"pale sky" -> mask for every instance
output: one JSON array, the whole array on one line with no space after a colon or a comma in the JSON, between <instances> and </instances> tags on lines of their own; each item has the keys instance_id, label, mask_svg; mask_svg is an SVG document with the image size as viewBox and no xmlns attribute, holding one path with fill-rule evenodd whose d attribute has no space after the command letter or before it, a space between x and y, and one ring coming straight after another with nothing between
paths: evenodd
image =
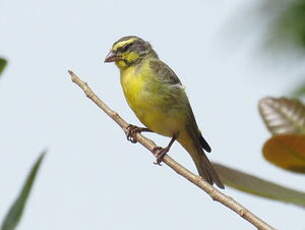
<instances>
[{"instance_id":1,"label":"pale sky","mask_svg":"<svg viewBox=\"0 0 305 230\"><path fill-rule=\"evenodd\" d=\"M282 96L301 80L300 68L289 69L278 65L266 65L260 61L255 51L261 28L259 22L247 36L235 33L248 17L241 21L233 20L243 7L242 0L222 0L218 1L196 0L185 1L95 0L84 1L60 0L45 1L31 0L26 1L2 0L0 4L0 53L9 59L9 65L0 81L1 114L0 125L0 137L2 141L0 147L0 217L2 218L15 198L31 165L44 148L49 150L41 169L19 230L41 229L45 230L64 229L84 230L155 229L230 229L241 230L254 228L230 210L213 201L203 192L176 174L166 166L158 167L153 164L154 158L141 146L128 143L121 129L98 109L68 77L67 70L71 69L81 76L109 106L131 123L140 124L125 102L119 82L119 73L114 64L105 64L103 60L113 42L123 36L137 35L150 42L161 58L173 68L185 86L199 125L214 151L207 156L212 160L300 190L305 190L304 176L286 172L271 165L263 159L261 149L264 142L270 135L265 128L257 112L257 101L264 96ZM234 198L267 222L280 229L304 229L304 210L294 206L255 197L227 188L224 193ZM189 155L176 143L169 154L189 169L195 170ZM146 134L160 145L165 145L170 139L154 134Z\"/></svg>"}]
</instances>

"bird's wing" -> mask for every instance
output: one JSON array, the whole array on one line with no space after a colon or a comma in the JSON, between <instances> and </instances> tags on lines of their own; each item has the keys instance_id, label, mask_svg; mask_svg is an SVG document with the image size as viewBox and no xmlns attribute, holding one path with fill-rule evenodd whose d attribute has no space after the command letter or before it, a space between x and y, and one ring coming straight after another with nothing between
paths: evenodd
<instances>
[{"instance_id":1,"label":"bird's wing","mask_svg":"<svg viewBox=\"0 0 305 230\"><path fill-rule=\"evenodd\" d=\"M150 64L150 68L154 71L155 74L154 75L158 77L160 81L167 83L171 85L182 85L181 82L175 73L170 67L160 60L156 59L155 60L151 60L149 64Z\"/></svg>"},{"instance_id":2,"label":"bird's wing","mask_svg":"<svg viewBox=\"0 0 305 230\"><path fill-rule=\"evenodd\" d=\"M160 60L159 59L155 59L150 61L150 66L151 68L154 72L154 76L158 77L160 81L164 82L170 85L178 85L182 86L181 82L180 80L172 69L166 64ZM197 137L196 139L198 139L201 147L208 152L211 152L211 148L207 142L203 137L197 125L191 106L185 93L183 89L183 97L179 97L180 100L183 99L186 106L188 117L190 121L189 125L189 129L193 131Z\"/></svg>"},{"instance_id":3,"label":"bird's wing","mask_svg":"<svg viewBox=\"0 0 305 230\"><path fill-rule=\"evenodd\" d=\"M197 138L199 141L200 145L205 151L210 152L211 152L211 148L207 141L205 140L200 131L197 125L197 123L191 107L189 102L188 105L188 114L189 118L192 122L189 125L189 130L193 130L191 131L197 134Z\"/></svg>"}]
</instances>

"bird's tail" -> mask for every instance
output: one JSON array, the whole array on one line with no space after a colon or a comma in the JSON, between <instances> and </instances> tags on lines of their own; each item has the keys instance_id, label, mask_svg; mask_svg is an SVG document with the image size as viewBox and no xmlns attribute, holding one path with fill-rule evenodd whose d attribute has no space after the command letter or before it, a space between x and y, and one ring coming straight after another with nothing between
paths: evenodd
<instances>
[{"instance_id":1,"label":"bird's tail","mask_svg":"<svg viewBox=\"0 0 305 230\"><path fill-rule=\"evenodd\" d=\"M199 175L205 179L209 184L213 185L214 183L220 188L224 189L224 186L219 177L217 173L209 160L205 154L202 148L199 138L198 142L194 137L196 136L189 135L182 135L178 140L181 145L186 149L192 158L198 171Z\"/></svg>"}]
</instances>

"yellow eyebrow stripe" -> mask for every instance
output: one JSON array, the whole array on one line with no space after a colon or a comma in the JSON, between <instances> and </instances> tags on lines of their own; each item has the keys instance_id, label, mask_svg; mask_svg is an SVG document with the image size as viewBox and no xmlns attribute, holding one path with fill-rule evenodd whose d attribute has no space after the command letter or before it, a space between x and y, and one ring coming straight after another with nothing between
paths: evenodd
<instances>
[{"instance_id":1,"label":"yellow eyebrow stripe","mask_svg":"<svg viewBox=\"0 0 305 230\"><path fill-rule=\"evenodd\" d=\"M114 50L114 51L122 47L135 41L136 40L138 39L136 38L132 38L124 41L119 42L113 46L112 50Z\"/></svg>"}]
</instances>

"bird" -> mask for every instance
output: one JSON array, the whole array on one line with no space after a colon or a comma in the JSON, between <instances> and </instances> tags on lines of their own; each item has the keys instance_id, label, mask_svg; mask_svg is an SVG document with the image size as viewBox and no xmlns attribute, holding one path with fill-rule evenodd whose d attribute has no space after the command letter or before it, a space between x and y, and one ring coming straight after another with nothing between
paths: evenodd
<instances>
[{"instance_id":1,"label":"bird","mask_svg":"<svg viewBox=\"0 0 305 230\"><path fill-rule=\"evenodd\" d=\"M224 186L212 164L206 156L205 152L211 152L211 148L208 143L203 137L198 127L189 101L184 88L180 80L172 69L164 62L160 59L150 43L137 36L125 36L114 42L105 60L105 63L114 62L120 71L120 81L126 101L137 117L145 127L139 127L129 124L127 138L133 142L136 142L135 134L139 132L149 131L172 138L166 148L157 147L154 151L157 158L156 164L160 164L164 155L168 152L175 141L178 141L189 154L194 162L199 175L207 182L212 185L215 183L219 188L224 189Z\"/></svg>"}]
</instances>

